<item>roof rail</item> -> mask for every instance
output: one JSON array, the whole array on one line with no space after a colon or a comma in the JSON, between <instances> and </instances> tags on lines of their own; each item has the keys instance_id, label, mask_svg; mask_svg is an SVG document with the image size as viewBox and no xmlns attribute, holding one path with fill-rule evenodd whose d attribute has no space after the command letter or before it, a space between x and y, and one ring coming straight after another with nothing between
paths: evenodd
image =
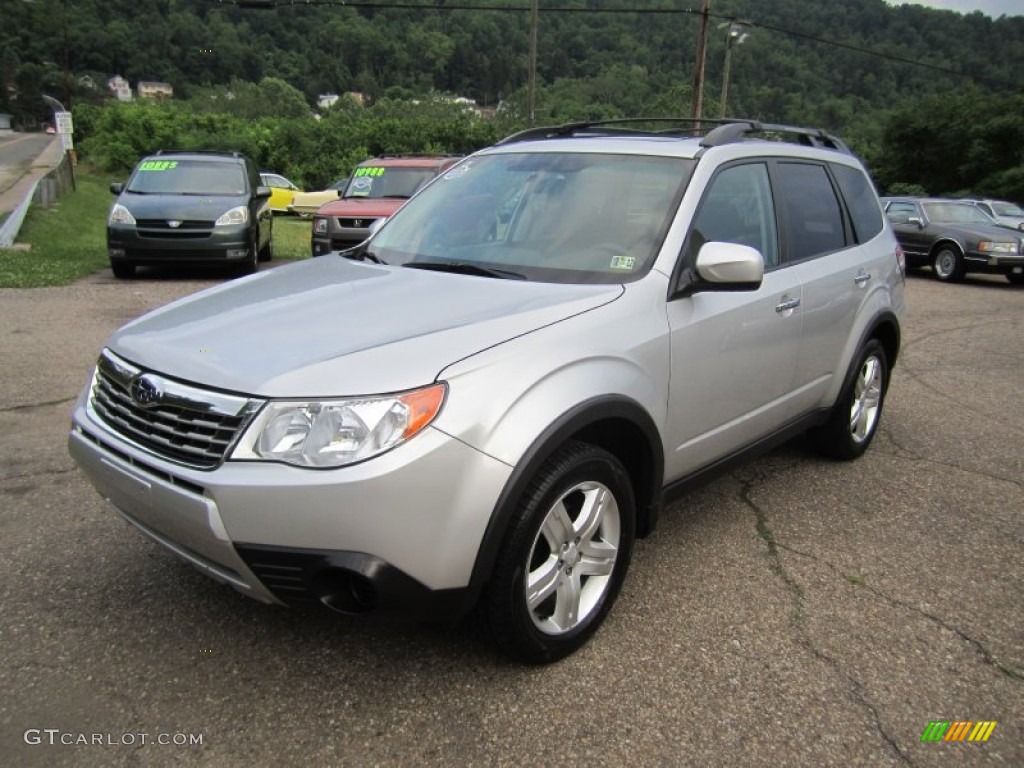
<instances>
[{"instance_id":1,"label":"roof rail","mask_svg":"<svg viewBox=\"0 0 1024 768\"><path fill-rule=\"evenodd\" d=\"M696 136L702 133L701 124L719 124L731 121L720 119L677 117L656 117L654 118L625 118L569 123L553 126L530 128L511 135L499 141L497 145L509 144L524 141L585 135L599 136L638 135L654 136L677 135ZM633 128L628 126L653 123L671 124L675 127L655 131ZM618 128L612 126L626 126Z\"/></svg>"},{"instance_id":2,"label":"roof rail","mask_svg":"<svg viewBox=\"0 0 1024 768\"><path fill-rule=\"evenodd\" d=\"M796 137L796 143L808 146L830 149L852 155L851 151L839 138L825 132L825 130L777 124L762 123L758 121L731 121L712 130L703 137L700 143L704 149L743 141L749 134L760 133L790 134Z\"/></svg>"},{"instance_id":3,"label":"roof rail","mask_svg":"<svg viewBox=\"0 0 1024 768\"><path fill-rule=\"evenodd\" d=\"M169 150L165 149L159 149L153 154L158 155L167 155L184 154L230 156L237 158L243 158L242 153L234 150L201 150L173 149Z\"/></svg>"},{"instance_id":4,"label":"roof rail","mask_svg":"<svg viewBox=\"0 0 1024 768\"><path fill-rule=\"evenodd\" d=\"M796 137L796 142L808 146L828 148L848 154L853 154L842 141L822 130L784 125L762 123L758 121L729 118L660 117L656 118L627 118L596 121L567 123L562 125L530 128L504 138L496 145L505 145L525 141L582 136L663 136L694 137L703 136L700 146L707 148L742 141L751 133L789 134ZM661 130L647 130L630 127L631 125L666 123L672 126ZM704 126L714 126L710 131Z\"/></svg>"}]
</instances>

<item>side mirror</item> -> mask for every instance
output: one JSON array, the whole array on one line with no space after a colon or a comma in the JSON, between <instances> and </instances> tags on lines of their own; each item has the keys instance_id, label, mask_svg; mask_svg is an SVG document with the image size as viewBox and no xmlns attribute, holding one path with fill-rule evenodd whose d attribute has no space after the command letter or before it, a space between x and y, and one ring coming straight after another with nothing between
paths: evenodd
<instances>
[{"instance_id":1,"label":"side mirror","mask_svg":"<svg viewBox=\"0 0 1024 768\"><path fill-rule=\"evenodd\" d=\"M272 191L270 187L264 186L258 186L256 189L255 197L259 199L265 199L271 197Z\"/></svg>"},{"instance_id":2,"label":"side mirror","mask_svg":"<svg viewBox=\"0 0 1024 768\"><path fill-rule=\"evenodd\" d=\"M764 260L762 254L755 248L738 244L712 241L704 244L699 251L693 269L685 270L678 295L688 296L698 292L753 291L758 289L762 283L764 271Z\"/></svg>"},{"instance_id":3,"label":"side mirror","mask_svg":"<svg viewBox=\"0 0 1024 768\"><path fill-rule=\"evenodd\" d=\"M907 219L907 223L910 224L916 225L919 229L923 229L924 225L923 220L919 217L912 216Z\"/></svg>"},{"instance_id":4,"label":"side mirror","mask_svg":"<svg viewBox=\"0 0 1024 768\"><path fill-rule=\"evenodd\" d=\"M111 183L109 188L111 193L115 195L119 195L123 192L124 188L124 183Z\"/></svg>"}]
</instances>

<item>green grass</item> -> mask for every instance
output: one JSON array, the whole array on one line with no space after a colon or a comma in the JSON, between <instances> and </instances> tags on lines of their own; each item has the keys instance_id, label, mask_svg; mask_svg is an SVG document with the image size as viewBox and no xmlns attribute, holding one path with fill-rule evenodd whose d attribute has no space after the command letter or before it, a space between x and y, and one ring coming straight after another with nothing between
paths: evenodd
<instances>
[{"instance_id":1,"label":"green grass","mask_svg":"<svg viewBox=\"0 0 1024 768\"><path fill-rule=\"evenodd\" d=\"M65 285L109 267L105 237L105 219L114 198L109 191L109 179L81 171L76 174L76 190L65 195L49 209L31 205L17 241L30 245L30 250L0 250L0 288L21 288ZM274 222L275 261L309 258L311 221L277 215Z\"/></svg>"},{"instance_id":2,"label":"green grass","mask_svg":"<svg viewBox=\"0 0 1024 768\"><path fill-rule=\"evenodd\" d=\"M302 219L288 215L277 215L274 220L274 261L281 260L297 260L311 257L311 233L312 219Z\"/></svg>"}]
</instances>

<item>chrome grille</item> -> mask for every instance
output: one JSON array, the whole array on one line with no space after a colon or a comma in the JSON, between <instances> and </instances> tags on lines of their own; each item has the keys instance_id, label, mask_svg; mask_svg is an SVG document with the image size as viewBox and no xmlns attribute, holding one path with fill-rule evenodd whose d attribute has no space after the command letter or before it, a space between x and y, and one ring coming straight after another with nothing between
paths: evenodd
<instances>
[{"instance_id":1,"label":"chrome grille","mask_svg":"<svg viewBox=\"0 0 1024 768\"><path fill-rule=\"evenodd\" d=\"M223 460L228 450L260 405L260 401L201 389L164 377L146 372L105 350L98 361L90 398L90 409L95 417L112 431L133 443L163 458L198 468L212 468ZM132 393L133 384L144 374L149 383L154 383L158 394L148 403L141 403Z\"/></svg>"}]
</instances>

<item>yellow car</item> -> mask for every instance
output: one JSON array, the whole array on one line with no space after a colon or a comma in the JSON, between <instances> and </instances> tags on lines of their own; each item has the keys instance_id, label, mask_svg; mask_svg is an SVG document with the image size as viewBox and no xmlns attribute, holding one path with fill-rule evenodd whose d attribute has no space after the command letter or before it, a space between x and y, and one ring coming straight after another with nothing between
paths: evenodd
<instances>
[{"instance_id":1,"label":"yellow car","mask_svg":"<svg viewBox=\"0 0 1024 768\"><path fill-rule=\"evenodd\" d=\"M300 193L295 195L288 210L297 215L304 218L310 217L320 206L338 199L342 194L350 179L346 177L336 181L323 190Z\"/></svg>"},{"instance_id":2,"label":"yellow car","mask_svg":"<svg viewBox=\"0 0 1024 768\"><path fill-rule=\"evenodd\" d=\"M295 195L302 192L295 184L279 174L271 172L260 172L261 184L270 188L272 192L269 202L271 210L275 213L287 213Z\"/></svg>"}]
</instances>

